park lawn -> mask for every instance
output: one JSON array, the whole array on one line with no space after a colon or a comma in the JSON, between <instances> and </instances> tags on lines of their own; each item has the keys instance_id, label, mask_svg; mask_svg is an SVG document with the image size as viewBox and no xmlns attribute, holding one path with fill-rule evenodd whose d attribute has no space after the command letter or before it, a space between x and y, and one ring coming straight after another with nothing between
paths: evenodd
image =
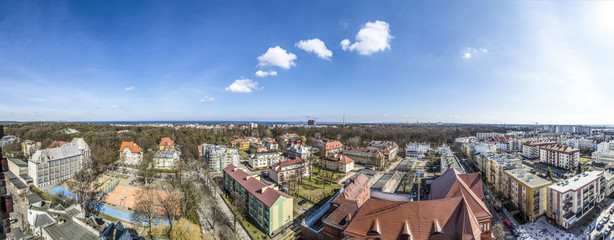
<instances>
[{"instance_id":1,"label":"park lawn","mask_svg":"<svg viewBox=\"0 0 614 240\"><path fill-rule=\"evenodd\" d=\"M584 164L592 162L592 159L588 157L580 157L580 161L583 165Z\"/></svg>"},{"instance_id":2,"label":"park lawn","mask_svg":"<svg viewBox=\"0 0 614 240\"><path fill-rule=\"evenodd\" d=\"M331 184L327 181L321 179L317 177L313 177L310 181L308 177L303 179L301 185L300 183L299 197L306 199L313 203L317 203L323 199L328 197L332 195L341 188L341 185L334 182ZM295 196L297 192L293 190L292 192Z\"/></svg>"},{"instance_id":3,"label":"park lawn","mask_svg":"<svg viewBox=\"0 0 614 240\"><path fill-rule=\"evenodd\" d=\"M329 176L332 172L333 180L334 181L336 181L344 177L346 175L344 174L339 172L327 170L328 169L323 169L319 167L315 166L313 166L312 169L312 173L314 176L318 176L323 178L323 176Z\"/></svg>"}]
</instances>

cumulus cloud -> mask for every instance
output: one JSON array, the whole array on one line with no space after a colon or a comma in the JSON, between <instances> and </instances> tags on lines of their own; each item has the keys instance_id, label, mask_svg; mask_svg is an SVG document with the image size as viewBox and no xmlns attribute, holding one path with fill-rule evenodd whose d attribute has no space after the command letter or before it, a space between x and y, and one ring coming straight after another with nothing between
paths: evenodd
<instances>
[{"instance_id":1,"label":"cumulus cloud","mask_svg":"<svg viewBox=\"0 0 614 240\"><path fill-rule=\"evenodd\" d=\"M328 60L332 57L332 51L331 51L326 47L324 42L317 38L313 38L315 39L306 40L302 40L296 43L295 46L304 50L307 52L317 54L320 58Z\"/></svg>"},{"instance_id":2,"label":"cumulus cloud","mask_svg":"<svg viewBox=\"0 0 614 240\"><path fill-rule=\"evenodd\" d=\"M113 109L119 109L119 106L114 105L110 107Z\"/></svg>"},{"instance_id":3,"label":"cumulus cloud","mask_svg":"<svg viewBox=\"0 0 614 240\"><path fill-rule=\"evenodd\" d=\"M390 41L393 37L390 33L389 23L382 21L376 21L374 22L367 22L360 30L357 34L355 38L357 42L351 43L350 39L345 39L340 42L341 46L343 50L348 51L356 51L362 55L370 55L377 52L383 51L390 48Z\"/></svg>"},{"instance_id":4,"label":"cumulus cloud","mask_svg":"<svg viewBox=\"0 0 614 240\"><path fill-rule=\"evenodd\" d=\"M205 96L205 97L200 99L199 102L209 102L214 101L214 98L212 97Z\"/></svg>"},{"instance_id":5,"label":"cumulus cloud","mask_svg":"<svg viewBox=\"0 0 614 240\"><path fill-rule=\"evenodd\" d=\"M256 76L261 77L272 76L276 76L277 74L277 72L275 71L266 71L258 70L255 74Z\"/></svg>"},{"instance_id":6,"label":"cumulus cloud","mask_svg":"<svg viewBox=\"0 0 614 240\"><path fill-rule=\"evenodd\" d=\"M486 48L475 48L469 47L464 49L461 57L464 59L470 59L484 55L485 55L489 52L488 51Z\"/></svg>"},{"instance_id":7,"label":"cumulus cloud","mask_svg":"<svg viewBox=\"0 0 614 240\"><path fill-rule=\"evenodd\" d=\"M135 87L133 86L129 86L131 87L125 87L124 90L127 91L131 91L135 89Z\"/></svg>"},{"instance_id":8,"label":"cumulus cloud","mask_svg":"<svg viewBox=\"0 0 614 240\"><path fill-rule=\"evenodd\" d=\"M263 67L268 66L277 66L286 69L288 69L297 64L293 61L298 57L295 54L288 52L280 47L276 46L267 50L267 52L262 55L257 57L259 63L258 65Z\"/></svg>"},{"instance_id":9,"label":"cumulus cloud","mask_svg":"<svg viewBox=\"0 0 614 240\"><path fill-rule=\"evenodd\" d=\"M226 91L228 92L249 93L250 93L255 90L259 90L258 87L258 82L254 81L250 79L236 79L230 86L226 87Z\"/></svg>"}]
</instances>

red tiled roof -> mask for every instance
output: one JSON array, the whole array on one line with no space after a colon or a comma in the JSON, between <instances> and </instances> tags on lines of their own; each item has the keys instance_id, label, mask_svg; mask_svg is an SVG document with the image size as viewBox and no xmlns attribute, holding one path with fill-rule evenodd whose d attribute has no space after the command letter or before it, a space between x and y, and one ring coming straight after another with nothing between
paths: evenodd
<instances>
[{"instance_id":1,"label":"red tiled roof","mask_svg":"<svg viewBox=\"0 0 614 240\"><path fill-rule=\"evenodd\" d=\"M580 151L580 149L574 148L566 145L560 144L551 144L549 145L541 146L540 149L544 149L545 150L561 152L566 154L578 152Z\"/></svg>"},{"instance_id":2,"label":"red tiled roof","mask_svg":"<svg viewBox=\"0 0 614 240\"><path fill-rule=\"evenodd\" d=\"M122 144L120 148L120 151L123 151L126 147L130 149L131 152L135 153L142 152L142 149L136 144L132 142L122 142Z\"/></svg>"},{"instance_id":3,"label":"red tiled roof","mask_svg":"<svg viewBox=\"0 0 614 240\"><path fill-rule=\"evenodd\" d=\"M448 169L438 178L434 180L431 186L431 200L463 196L470 207L473 214L479 219L492 217L492 215L484 203L484 199L483 187L480 173L473 173L461 174L455 169Z\"/></svg>"},{"instance_id":4,"label":"red tiled roof","mask_svg":"<svg viewBox=\"0 0 614 240\"><path fill-rule=\"evenodd\" d=\"M290 159L285 161L281 161L277 164L280 166L288 165L298 163L303 161L303 159L299 158L295 158L297 159Z\"/></svg>"},{"instance_id":5,"label":"red tiled roof","mask_svg":"<svg viewBox=\"0 0 614 240\"><path fill-rule=\"evenodd\" d=\"M342 148L345 146L339 141L334 140L330 140L326 142L325 142L324 146L323 146L325 150L337 149L338 148Z\"/></svg>"},{"instance_id":6,"label":"red tiled roof","mask_svg":"<svg viewBox=\"0 0 614 240\"><path fill-rule=\"evenodd\" d=\"M59 141L55 141L47 148L53 148L60 147L68 143L69 142Z\"/></svg>"},{"instance_id":7,"label":"red tiled roof","mask_svg":"<svg viewBox=\"0 0 614 240\"><path fill-rule=\"evenodd\" d=\"M229 164L225 169L224 167L224 172L234 179L236 182L242 186L249 192L263 203L269 207L270 207L280 198L278 197L283 197L292 199L292 197L282 192L269 187L260 181L255 178L250 176L245 172L232 164Z\"/></svg>"},{"instance_id":8,"label":"red tiled roof","mask_svg":"<svg viewBox=\"0 0 614 240\"><path fill-rule=\"evenodd\" d=\"M330 161L334 161L338 163L344 164L348 164L354 162L352 159L342 154L333 154L335 155L330 155L326 158L324 159Z\"/></svg>"},{"instance_id":9,"label":"red tiled roof","mask_svg":"<svg viewBox=\"0 0 614 240\"><path fill-rule=\"evenodd\" d=\"M163 146L166 150L174 149L174 141L167 137L166 137L162 139L159 145L159 146Z\"/></svg>"},{"instance_id":10,"label":"red tiled roof","mask_svg":"<svg viewBox=\"0 0 614 240\"><path fill-rule=\"evenodd\" d=\"M342 193L337 196L331 203L337 207L323 220L336 225L343 226L348 224L352 218L357 212L364 202L359 201L359 197L364 194L367 194L366 198L370 197L369 192L369 183L370 179L366 176L364 174L360 174L357 178L346 187L345 188Z\"/></svg>"}]
</instances>

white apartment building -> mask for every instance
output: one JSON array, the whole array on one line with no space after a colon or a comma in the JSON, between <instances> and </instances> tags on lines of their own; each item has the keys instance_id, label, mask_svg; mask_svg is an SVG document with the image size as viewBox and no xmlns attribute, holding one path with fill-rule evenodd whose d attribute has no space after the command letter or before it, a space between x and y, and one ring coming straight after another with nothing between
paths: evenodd
<instances>
[{"instance_id":1,"label":"white apartment building","mask_svg":"<svg viewBox=\"0 0 614 240\"><path fill-rule=\"evenodd\" d=\"M405 153L406 152L405 156L408 157L415 157L422 158L424 154L431 150L430 144L425 142L420 143L416 142L411 142L406 145Z\"/></svg>"},{"instance_id":2,"label":"white apartment building","mask_svg":"<svg viewBox=\"0 0 614 240\"><path fill-rule=\"evenodd\" d=\"M275 151L270 151L272 152L265 152L255 153L250 155L249 164L254 168L260 168L269 167L281 161L282 157L280 153Z\"/></svg>"},{"instance_id":3,"label":"white apartment building","mask_svg":"<svg viewBox=\"0 0 614 240\"><path fill-rule=\"evenodd\" d=\"M231 164L238 166L240 161L240 155L238 149L231 149L225 146L220 145L206 144L202 144L202 152L204 160L206 161L212 171L216 172L221 171L227 166Z\"/></svg>"},{"instance_id":4,"label":"white apartment building","mask_svg":"<svg viewBox=\"0 0 614 240\"><path fill-rule=\"evenodd\" d=\"M553 144L557 143L556 142L548 140L532 140L530 141L524 142L522 148L523 156L530 159L535 159L540 157L540 147L546 145Z\"/></svg>"},{"instance_id":5,"label":"white apartment building","mask_svg":"<svg viewBox=\"0 0 614 240\"><path fill-rule=\"evenodd\" d=\"M579 149L559 144L551 144L551 145L540 146L540 162L545 163L549 165L554 166L565 169L575 169L579 163L580 151Z\"/></svg>"},{"instance_id":6,"label":"white apartment building","mask_svg":"<svg viewBox=\"0 0 614 240\"><path fill-rule=\"evenodd\" d=\"M132 142L122 142L122 144L120 147L120 163L125 166L129 166L133 167L137 166L141 163L143 156L143 150L136 144Z\"/></svg>"},{"instance_id":7,"label":"white apartment building","mask_svg":"<svg viewBox=\"0 0 614 240\"><path fill-rule=\"evenodd\" d=\"M602 186L606 185L603 171L591 171L583 173L564 181L548 186L547 197L547 209L546 213L547 217L555 222L564 229L568 229L571 227L583 217L598 203L603 199L603 195Z\"/></svg>"},{"instance_id":8,"label":"white apartment building","mask_svg":"<svg viewBox=\"0 0 614 240\"><path fill-rule=\"evenodd\" d=\"M598 150L592 153L592 161L596 163L600 163L608 165L610 164L614 164L614 142L603 142L598 145Z\"/></svg>"},{"instance_id":9,"label":"white apartment building","mask_svg":"<svg viewBox=\"0 0 614 240\"><path fill-rule=\"evenodd\" d=\"M448 156L453 155L453 154L450 147L448 145L444 144L440 145L442 146L439 146L438 150L440 155L443 156Z\"/></svg>"},{"instance_id":10,"label":"white apartment building","mask_svg":"<svg viewBox=\"0 0 614 240\"><path fill-rule=\"evenodd\" d=\"M486 139L491 138L503 136L503 134L501 133L490 132L488 133L476 133L476 136L477 140L481 141Z\"/></svg>"},{"instance_id":11,"label":"white apartment building","mask_svg":"<svg viewBox=\"0 0 614 240\"><path fill-rule=\"evenodd\" d=\"M37 150L28 161L28 175L33 178L33 183L36 187L40 187L55 183L64 180L73 176L75 172L80 171L85 156L78 146L71 143L58 147L49 149Z\"/></svg>"}]
</instances>

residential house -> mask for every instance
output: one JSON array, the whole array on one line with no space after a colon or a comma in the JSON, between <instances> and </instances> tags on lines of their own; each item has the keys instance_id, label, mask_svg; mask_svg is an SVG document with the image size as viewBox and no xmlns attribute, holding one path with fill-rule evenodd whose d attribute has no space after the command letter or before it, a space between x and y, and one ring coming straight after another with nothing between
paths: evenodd
<instances>
[{"instance_id":1,"label":"residential house","mask_svg":"<svg viewBox=\"0 0 614 240\"><path fill-rule=\"evenodd\" d=\"M22 142L22 150L25 156L30 156L35 152L38 150L42 149L42 144L43 143L30 140L26 140Z\"/></svg>"},{"instance_id":2,"label":"residential house","mask_svg":"<svg viewBox=\"0 0 614 240\"><path fill-rule=\"evenodd\" d=\"M602 190L606 185L604 175L602 171L590 171L578 175L570 179L565 180L552 185L548 186L546 215L548 219L552 221L562 228L566 230L572 227L576 223L590 212L600 202L604 194Z\"/></svg>"},{"instance_id":3,"label":"residential house","mask_svg":"<svg viewBox=\"0 0 614 240\"><path fill-rule=\"evenodd\" d=\"M521 169L513 169L511 170L504 170L504 181L505 189L504 194L511 199L512 202L517 206L520 211L524 212L527 220L532 221L546 212L547 202L547 187L554 184L546 179L545 179Z\"/></svg>"},{"instance_id":4,"label":"residential house","mask_svg":"<svg viewBox=\"0 0 614 240\"><path fill-rule=\"evenodd\" d=\"M279 148L279 144L273 139L271 138L264 138L266 139L262 140L262 144L270 150L276 150Z\"/></svg>"},{"instance_id":5,"label":"residential house","mask_svg":"<svg viewBox=\"0 0 614 240\"><path fill-rule=\"evenodd\" d=\"M175 145L174 141L167 137L165 137L160 141L159 146L159 150L173 150L175 149Z\"/></svg>"},{"instance_id":6,"label":"residential house","mask_svg":"<svg viewBox=\"0 0 614 240\"><path fill-rule=\"evenodd\" d=\"M252 168L262 168L269 167L278 162L281 161L282 157L280 153L276 151L270 151L268 152L263 152L251 154L249 159L249 163Z\"/></svg>"},{"instance_id":7,"label":"residential house","mask_svg":"<svg viewBox=\"0 0 614 240\"><path fill-rule=\"evenodd\" d=\"M560 144L551 144L549 145L545 145L540 147L540 162L550 165L565 169L574 169L578 166L579 162L580 153L580 149L575 148Z\"/></svg>"},{"instance_id":8,"label":"residential house","mask_svg":"<svg viewBox=\"0 0 614 240\"><path fill-rule=\"evenodd\" d=\"M329 154L333 154L338 153L344 150L344 145L339 141L331 139L319 138L314 140L314 144L313 147L321 149L320 150L320 155L325 156Z\"/></svg>"},{"instance_id":9,"label":"residential house","mask_svg":"<svg viewBox=\"0 0 614 240\"><path fill-rule=\"evenodd\" d=\"M154 168L157 169L164 169L168 170L173 169L180 163L181 156L179 151L173 148L169 149L159 150L155 152L153 158Z\"/></svg>"},{"instance_id":10,"label":"residential house","mask_svg":"<svg viewBox=\"0 0 614 240\"><path fill-rule=\"evenodd\" d=\"M248 215L260 230L270 236L278 233L291 225L293 221L293 198L290 196L272 187L268 186L255 178L250 176L242 170L231 164L223 169L224 187L225 191L237 194L240 202Z\"/></svg>"},{"instance_id":11,"label":"residential house","mask_svg":"<svg viewBox=\"0 0 614 240\"><path fill-rule=\"evenodd\" d=\"M325 169L332 170L343 173L347 174L348 173L354 169L354 160L342 154L331 154L322 159L322 162L321 167Z\"/></svg>"},{"instance_id":12,"label":"residential house","mask_svg":"<svg viewBox=\"0 0 614 240\"><path fill-rule=\"evenodd\" d=\"M398 146L397 143L390 141L372 141L367 145L367 149L376 149L381 151L384 156L384 160L389 161L396 159L398 150Z\"/></svg>"},{"instance_id":13,"label":"residential house","mask_svg":"<svg viewBox=\"0 0 614 240\"><path fill-rule=\"evenodd\" d=\"M121 146L120 147L120 163L125 166L129 166L133 167L138 166L141 162L143 158L143 149L133 142L122 142Z\"/></svg>"},{"instance_id":14,"label":"residential house","mask_svg":"<svg viewBox=\"0 0 614 240\"><path fill-rule=\"evenodd\" d=\"M271 179L278 184L283 184L294 179L303 178L307 177L311 174L312 170L311 163L300 158L295 158L277 163L272 165L268 172Z\"/></svg>"},{"instance_id":15,"label":"residential house","mask_svg":"<svg viewBox=\"0 0 614 240\"><path fill-rule=\"evenodd\" d=\"M270 149L266 146L258 142L254 143L251 143L249 147L249 152L252 154L257 153L270 151Z\"/></svg>"},{"instance_id":16,"label":"residential house","mask_svg":"<svg viewBox=\"0 0 614 240\"><path fill-rule=\"evenodd\" d=\"M286 154L289 158L293 159L294 158L308 159L311 155L311 148L299 142L289 142L286 149Z\"/></svg>"},{"instance_id":17,"label":"residential house","mask_svg":"<svg viewBox=\"0 0 614 240\"><path fill-rule=\"evenodd\" d=\"M411 142L406 144L405 155L407 157L412 157L423 158L426 153L430 150L431 150L430 144L426 142L419 143L417 142Z\"/></svg>"},{"instance_id":18,"label":"residential house","mask_svg":"<svg viewBox=\"0 0 614 240\"><path fill-rule=\"evenodd\" d=\"M382 167L384 166L384 156L382 152L378 149L354 148L350 147L346 147L342 152L342 154L348 157L361 164Z\"/></svg>"},{"instance_id":19,"label":"residential house","mask_svg":"<svg viewBox=\"0 0 614 240\"><path fill-rule=\"evenodd\" d=\"M43 239L65 239L96 240L100 239L98 231L84 222L85 218L85 212L77 205L72 205L67 208L62 207L62 205L52 205L51 202L43 201L30 205L27 211L27 220L32 230L33 234Z\"/></svg>"}]
</instances>

